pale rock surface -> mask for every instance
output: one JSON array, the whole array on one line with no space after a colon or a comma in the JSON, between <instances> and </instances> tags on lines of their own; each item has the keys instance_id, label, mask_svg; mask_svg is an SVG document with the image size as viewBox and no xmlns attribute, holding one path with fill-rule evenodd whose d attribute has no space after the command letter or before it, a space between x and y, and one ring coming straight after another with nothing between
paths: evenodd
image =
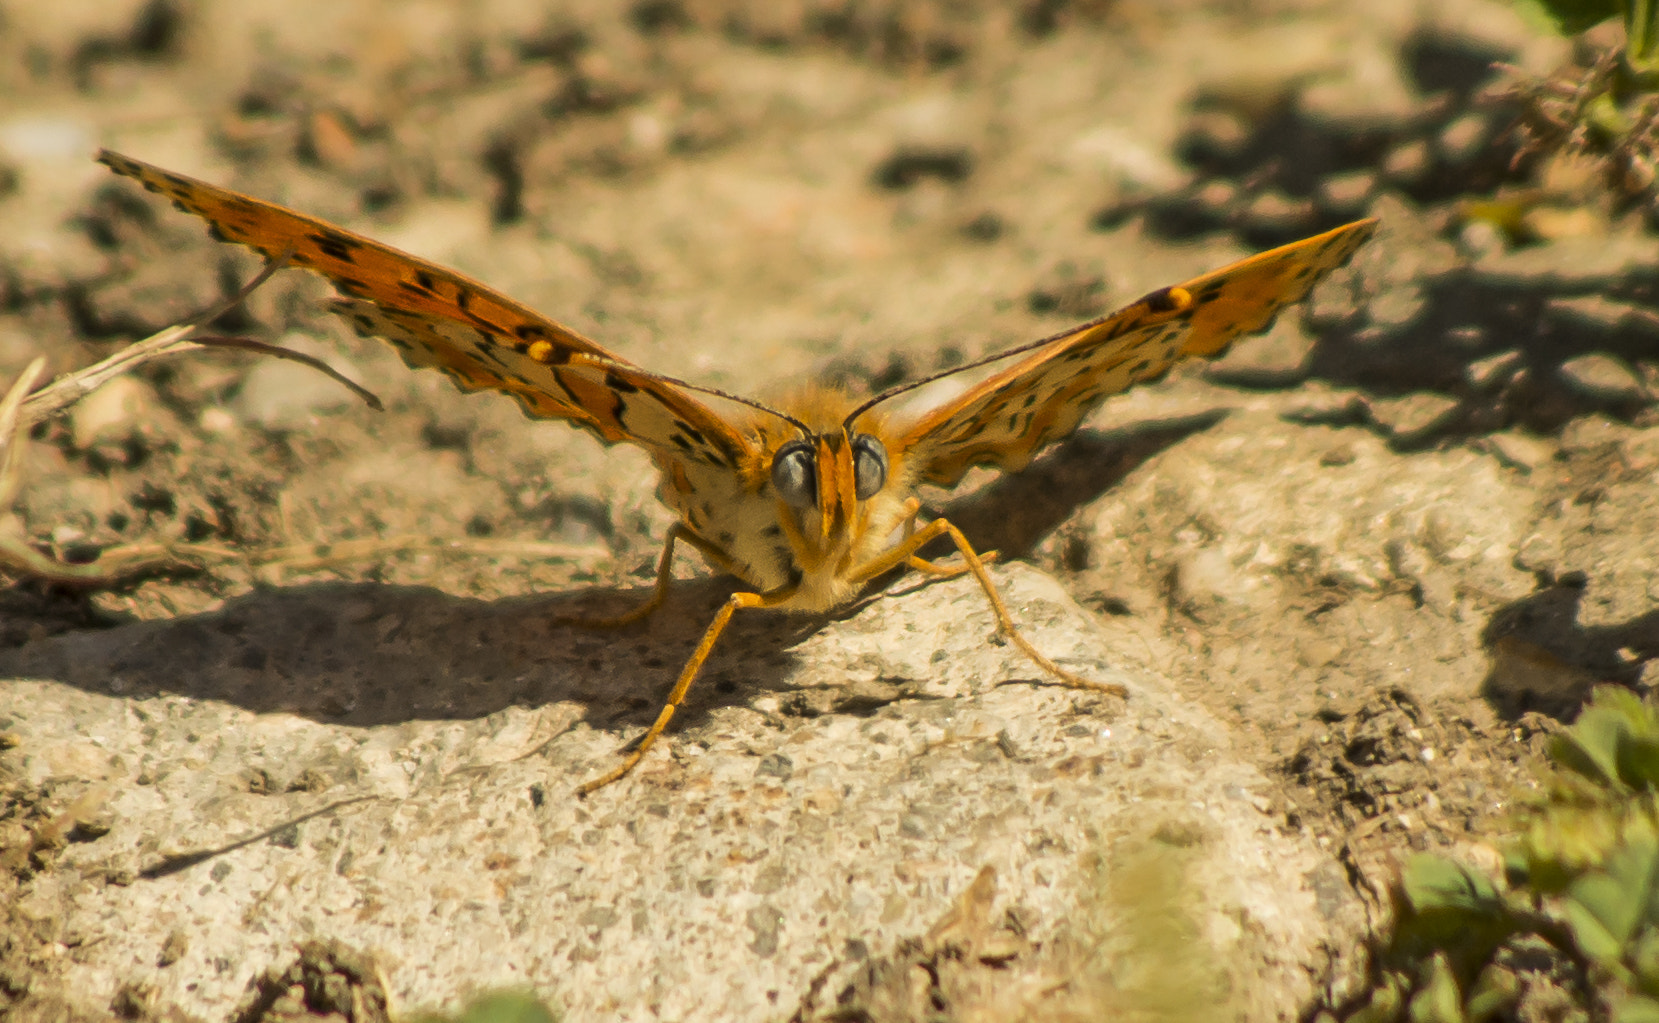
<instances>
[{"instance_id":1,"label":"pale rock surface","mask_svg":"<svg viewBox=\"0 0 1659 1023\"><path fill-rule=\"evenodd\" d=\"M1113 926L1102 902L1113 878L1090 869L1132 845L1167 842L1184 849L1186 908L1229 978L1231 1004L1247 1019L1289 1019L1354 935L1352 898L1319 882L1329 858L1280 826L1270 780L1231 757L1223 730L1136 663L1132 636L1095 625L1048 577L1018 565L996 570L1015 615L1040 647L1080 673L1129 686L1129 702L1045 684L1012 646L992 642L988 607L971 579L896 590L823 627L761 617L735 628L673 730L632 776L582 801L571 789L611 763L622 737L635 734L720 594L707 583L684 587L647 632L582 634L549 626L549 599L476 602L419 589L333 585L237 598L220 613L41 640L7 656L0 691L0 725L19 739L7 758L26 783L91 793L109 833L71 846L29 889L24 914L60 920L77 957L76 985L95 1005L129 980L154 984L160 1001L212 1017L227 1014L257 972L288 962L298 941L324 935L377 954L403 1007L451 1005L479 986L532 984L578 1019L762 1020L785 1016L813 985L833 993L870 958L926 933L986 865L1037 949ZM1094 1004L1113 1005L1114 984L1146 966L1126 952L1092 980ZM255 840L171 872L153 870L173 856ZM164 947L187 949L172 965L156 966Z\"/></svg>"}]
</instances>

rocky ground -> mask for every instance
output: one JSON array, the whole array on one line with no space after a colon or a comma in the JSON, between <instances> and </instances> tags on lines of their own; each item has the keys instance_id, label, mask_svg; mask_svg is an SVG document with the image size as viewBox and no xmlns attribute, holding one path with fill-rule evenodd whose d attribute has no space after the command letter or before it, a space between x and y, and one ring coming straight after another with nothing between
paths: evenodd
<instances>
[{"instance_id":1,"label":"rocky ground","mask_svg":"<svg viewBox=\"0 0 1659 1023\"><path fill-rule=\"evenodd\" d=\"M645 593L668 525L648 459L406 368L381 345L344 338L304 274L281 274L220 326L318 355L384 399L378 413L311 368L243 353L201 352L149 364L31 431L6 529L70 563L137 544L194 544L208 567L85 589L13 575L0 598L0 1000L17 1019L217 1019L444 1008L485 987L532 987L574 1020L1302 1018L1357 991L1400 856L1433 849L1483 866L1542 745L1599 682L1651 687L1659 648L1659 321L1652 231L1575 162L1516 155L1513 107L1484 100L1502 62L1544 74L1569 54L1498 4L1052 0L988 3L687 0L282 5L0 1L0 379L44 354L54 374L81 368L232 293L257 263L90 161L99 145L303 209L469 273L659 372L759 396L810 378L865 392L1059 330L1158 287L1363 215L1383 218L1377 240L1269 334L1116 399L1028 471L923 496L1002 560L993 573L1033 642L1076 672L1129 687L1128 701L1053 686L1006 644L974 582L901 580L830 619L739 618L668 734L630 777L583 800L574 796L648 721L730 584L693 564L650 625L597 633L553 624L559 614L608 612ZM1470 200L1527 195L1529 245L1465 216Z\"/></svg>"}]
</instances>

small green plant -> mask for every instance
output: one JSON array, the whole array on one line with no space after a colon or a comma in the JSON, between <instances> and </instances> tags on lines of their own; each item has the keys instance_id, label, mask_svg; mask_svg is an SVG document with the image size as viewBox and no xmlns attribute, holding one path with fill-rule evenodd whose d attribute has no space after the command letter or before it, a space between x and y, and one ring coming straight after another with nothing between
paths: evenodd
<instances>
[{"instance_id":1,"label":"small green plant","mask_svg":"<svg viewBox=\"0 0 1659 1023\"><path fill-rule=\"evenodd\" d=\"M1395 930L1376 956L1371 991L1337 1015L1351 1023L1458 1023L1515 1017L1530 988L1546 983L1554 992L1553 1018L1659 1023L1659 711L1630 691L1612 686L1600 688L1574 724L1553 739L1541 794L1516 817L1503 879L1490 878L1443 857L1425 854L1408 861L1397 886Z\"/></svg>"},{"instance_id":2,"label":"small green plant","mask_svg":"<svg viewBox=\"0 0 1659 1023\"><path fill-rule=\"evenodd\" d=\"M1596 50L1584 55L1582 63L1543 80L1517 79L1508 87L1505 97L1519 104L1523 152L1576 152L1603 160L1610 185L1627 199L1653 198L1659 153L1659 0L1514 0L1516 7L1533 22L1565 35L1577 35L1611 19L1623 17L1624 46Z\"/></svg>"},{"instance_id":3,"label":"small green plant","mask_svg":"<svg viewBox=\"0 0 1659 1023\"><path fill-rule=\"evenodd\" d=\"M507 989L481 994L471 1000L455 1015L416 1015L412 1023L559 1023L561 1015L532 991Z\"/></svg>"},{"instance_id":4,"label":"small green plant","mask_svg":"<svg viewBox=\"0 0 1659 1023\"><path fill-rule=\"evenodd\" d=\"M1516 5L1530 20L1547 25L1563 35L1577 35L1613 18L1622 17L1625 29L1624 59L1631 68L1639 72L1650 74L1659 69L1659 22L1655 18L1657 3L1653 0L1515 0Z\"/></svg>"}]
</instances>

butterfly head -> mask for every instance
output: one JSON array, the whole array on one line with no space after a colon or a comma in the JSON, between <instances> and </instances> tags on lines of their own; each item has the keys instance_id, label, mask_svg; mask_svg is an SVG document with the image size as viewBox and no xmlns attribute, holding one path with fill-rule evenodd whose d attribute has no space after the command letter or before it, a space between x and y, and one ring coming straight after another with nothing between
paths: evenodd
<instances>
[{"instance_id":1,"label":"butterfly head","mask_svg":"<svg viewBox=\"0 0 1659 1023\"><path fill-rule=\"evenodd\" d=\"M770 471L772 486L781 502L800 513L818 512L818 536L821 543L853 521L857 505L881 493L888 481L889 459L886 448L875 435L846 428L806 436L783 443L774 455Z\"/></svg>"}]
</instances>

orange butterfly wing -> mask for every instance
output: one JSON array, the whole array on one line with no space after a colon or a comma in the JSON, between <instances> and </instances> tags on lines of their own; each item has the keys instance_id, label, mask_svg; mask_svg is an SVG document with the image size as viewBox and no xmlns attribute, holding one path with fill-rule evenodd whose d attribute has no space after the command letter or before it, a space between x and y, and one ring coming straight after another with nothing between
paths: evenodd
<instances>
[{"instance_id":1,"label":"orange butterfly wing","mask_svg":"<svg viewBox=\"0 0 1659 1023\"><path fill-rule=\"evenodd\" d=\"M966 394L896 429L900 444L925 482L951 487L976 463L1012 471L1024 467L1039 449L1070 434L1090 411L1109 396L1165 374L1172 365L1190 356L1220 354L1235 338L1265 330L1280 309L1301 301L1316 283L1347 260L1375 231L1377 220L1362 220L1249 258L1174 287L1158 290L1111 315L1025 347L1033 354L971 388Z\"/></svg>"},{"instance_id":2,"label":"orange butterfly wing","mask_svg":"<svg viewBox=\"0 0 1659 1023\"><path fill-rule=\"evenodd\" d=\"M514 396L530 417L569 420L609 443L629 441L659 452L730 468L752 453L753 443L672 381L631 365L579 334L462 275L312 217L104 150L97 158L113 170L172 200L178 208L207 220L217 238L251 247L269 260L282 258L326 277L346 298L336 300L332 309L365 335L377 336L391 343L410 366L442 369L463 391L498 390Z\"/></svg>"}]
</instances>

